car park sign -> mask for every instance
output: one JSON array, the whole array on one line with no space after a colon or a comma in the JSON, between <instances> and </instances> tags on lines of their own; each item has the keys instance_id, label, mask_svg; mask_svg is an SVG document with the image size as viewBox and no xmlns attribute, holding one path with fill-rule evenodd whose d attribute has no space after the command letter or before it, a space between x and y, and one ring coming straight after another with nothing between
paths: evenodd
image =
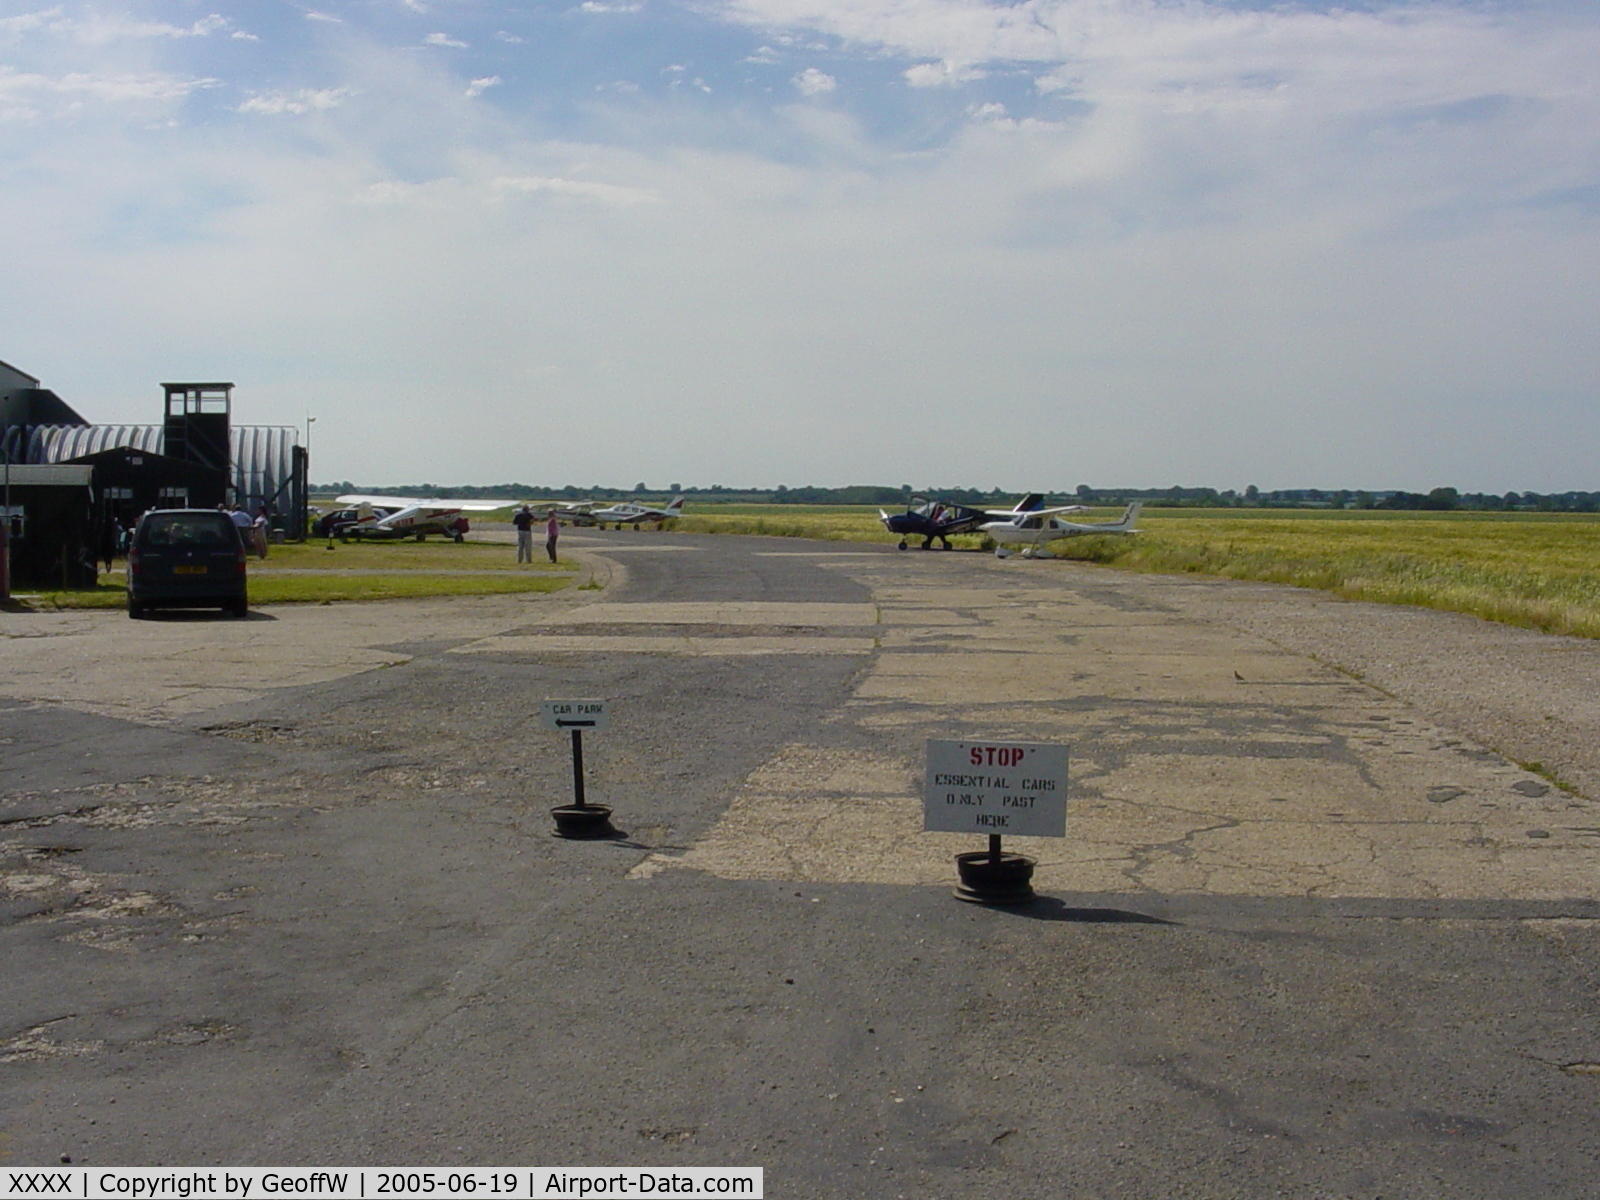
<instances>
[{"instance_id":1,"label":"car park sign","mask_svg":"<svg viewBox=\"0 0 1600 1200\"><path fill-rule=\"evenodd\" d=\"M541 704L541 715L543 726L551 730L579 730L600 731L609 728L609 714L607 702L601 699L581 700L547 700Z\"/></svg>"},{"instance_id":2,"label":"car park sign","mask_svg":"<svg viewBox=\"0 0 1600 1200\"><path fill-rule=\"evenodd\" d=\"M929 739L926 745L926 768L924 798L924 831L1051 837L1065 837L1068 746L1036 743Z\"/></svg>"}]
</instances>

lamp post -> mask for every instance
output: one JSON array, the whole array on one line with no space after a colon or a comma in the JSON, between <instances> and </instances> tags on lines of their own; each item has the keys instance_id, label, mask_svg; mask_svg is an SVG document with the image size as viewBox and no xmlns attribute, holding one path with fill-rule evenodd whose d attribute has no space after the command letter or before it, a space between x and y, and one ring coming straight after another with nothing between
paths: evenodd
<instances>
[{"instance_id":1,"label":"lamp post","mask_svg":"<svg viewBox=\"0 0 1600 1200\"><path fill-rule=\"evenodd\" d=\"M316 419L308 410L305 416L306 436L300 485L300 503L297 515L300 537L305 538L309 536L311 519L310 490L310 472L311 428ZM332 549L332 540L330 536L328 548Z\"/></svg>"}]
</instances>

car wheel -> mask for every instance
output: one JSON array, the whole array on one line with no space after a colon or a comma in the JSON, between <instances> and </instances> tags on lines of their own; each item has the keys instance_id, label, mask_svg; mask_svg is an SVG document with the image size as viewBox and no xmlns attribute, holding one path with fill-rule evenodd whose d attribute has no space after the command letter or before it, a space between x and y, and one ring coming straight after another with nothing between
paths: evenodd
<instances>
[{"instance_id":1,"label":"car wheel","mask_svg":"<svg viewBox=\"0 0 1600 1200\"><path fill-rule=\"evenodd\" d=\"M147 610L145 606L130 600L127 606L128 615L130 619L139 620L145 617Z\"/></svg>"},{"instance_id":2,"label":"car wheel","mask_svg":"<svg viewBox=\"0 0 1600 1200\"><path fill-rule=\"evenodd\" d=\"M249 607L247 599L239 599L229 603L227 610L234 618L239 619L247 618L249 614Z\"/></svg>"}]
</instances>

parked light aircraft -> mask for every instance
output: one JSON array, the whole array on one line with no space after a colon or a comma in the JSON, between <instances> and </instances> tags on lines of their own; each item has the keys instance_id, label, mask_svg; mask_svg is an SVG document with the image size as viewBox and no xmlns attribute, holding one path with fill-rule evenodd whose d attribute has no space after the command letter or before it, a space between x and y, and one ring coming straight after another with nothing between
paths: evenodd
<instances>
[{"instance_id":1,"label":"parked light aircraft","mask_svg":"<svg viewBox=\"0 0 1600 1200\"><path fill-rule=\"evenodd\" d=\"M681 515L684 501L683 495L678 495L663 509L628 503L623 503L604 508L594 509L590 514L600 527L613 522L619 531L623 524L628 524L637 529L645 522L655 523L658 527L668 520L674 519Z\"/></svg>"},{"instance_id":2,"label":"parked light aircraft","mask_svg":"<svg viewBox=\"0 0 1600 1200\"><path fill-rule=\"evenodd\" d=\"M880 508L879 518L889 532L902 535L897 548L905 551L909 536L923 536L923 550L931 549L934 538L939 539L947 550L951 548L950 535L975 531L991 521L1012 518L1019 514L1038 510L1043 502L1043 494L1034 493L1028 495L1011 510L984 510L939 500L926 502L901 514L890 514Z\"/></svg>"},{"instance_id":3,"label":"parked light aircraft","mask_svg":"<svg viewBox=\"0 0 1600 1200\"><path fill-rule=\"evenodd\" d=\"M596 501L581 501L563 505L554 505L549 508L549 515L556 517L559 522L575 526L594 526L597 522L594 513Z\"/></svg>"},{"instance_id":4,"label":"parked light aircraft","mask_svg":"<svg viewBox=\"0 0 1600 1200\"><path fill-rule=\"evenodd\" d=\"M345 495L337 498L338 504L352 506L356 511L355 519L338 523L331 531L342 538L393 538L412 537L421 542L429 533L440 534L461 542L469 528L464 512L492 511L507 506L504 501L431 498L423 499L393 496L367 495Z\"/></svg>"},{"instance_id":5,"label":"parked light aircraft","mask_svg":"<svg viewBox=\"0 0 1600 1200\"><path fill-rule=\"evenodd\" d=\"M1084 511L1084 506L1071 506L1020 513L1010 520L988 522L981 530L996 543L996 555L1003 558L1009 554L1012 547L1021 545L1023 557L1044 558L1051 557L1047 548L1048 542L1071 537L1093 535L1131 535L1138 531L1132 528L1141 508L1141 503L1136 501L1128 505L1121 517L1114 522L1074 522L1061 519L1060 514Z\"/></svg>"}]
</instances>

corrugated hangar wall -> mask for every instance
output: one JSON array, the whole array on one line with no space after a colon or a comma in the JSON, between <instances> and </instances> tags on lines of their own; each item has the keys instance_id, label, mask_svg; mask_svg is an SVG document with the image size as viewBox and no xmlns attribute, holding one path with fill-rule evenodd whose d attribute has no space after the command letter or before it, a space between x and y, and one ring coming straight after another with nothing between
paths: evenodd
<instances>
[{"instance_id":1,"label":"corrugated hangar wall","mask_svg":"<svg viewBox=\"0 0 1600 1200\"><path fill-rule=\"evenodd\" d=\"M293 451L299 433L294 427L234 426L230 431L230 454L232 465L232 484L241 504L249 508L272 499L280 509L286 506L292 474ZM26 428L26 444L16 456L18 461L34 464L58 463L122 446L159 455L165 451L162 425L47 425Z\"/></svg>"}]
</instances>

